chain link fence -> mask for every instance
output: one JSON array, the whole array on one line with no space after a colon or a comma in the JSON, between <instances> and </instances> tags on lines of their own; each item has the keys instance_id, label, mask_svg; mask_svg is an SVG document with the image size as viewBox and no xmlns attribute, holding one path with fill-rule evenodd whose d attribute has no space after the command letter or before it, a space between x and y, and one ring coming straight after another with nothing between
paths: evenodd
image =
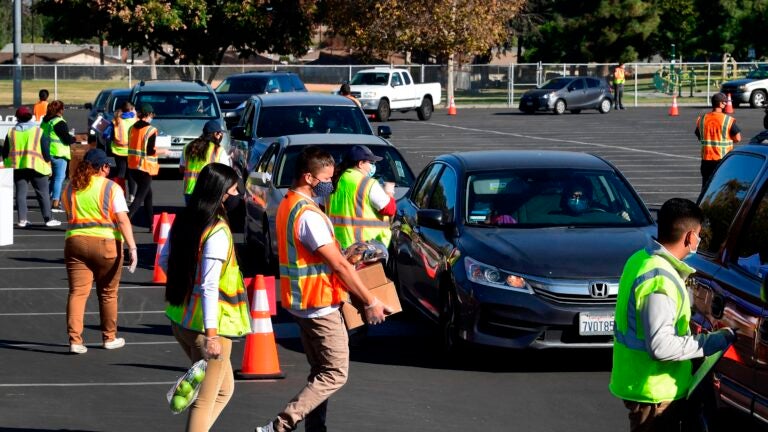
<instances>
[{"instance_id":1,"label":"chain link fence","mask_svg":"<svg viewBox=\"0 0 768 432\"><path fill-rule=\"evenodd\" d=\"M49 89L52 98L60 99L70 106L90 102L103 88L129 88L142 80L197 79L209 82L215 87L220 81L231 75L251 71L288 71L297 73L312 91L335 91L341 83L349 80L357 71L373 67L386 67L390 65L275 65L171 66L123 65L22 65L20 69L22 80L22 103L27 104L35 103L39 88ZM453 77L456 103L465 106L487 106L514 107L522 93L558 76L571 75L603 77L609 81L615 64L566 64L532 63L501 65L462 65L455 68ZM625 88L625 101L636 106L669 102L669 95L678 94L681 103L706 104L709 96L720 89L721 84L726 81L745 77L747 73L759 66L755 63L730 63L628 63L624 66L628 72ZM439 82L445 90L448 77L447 65L405 65L395 67L408 69L416 82ZM0 105L11 106L13 99L13 79L16 65L0 65Z\"/></svg>"}]
</instances>

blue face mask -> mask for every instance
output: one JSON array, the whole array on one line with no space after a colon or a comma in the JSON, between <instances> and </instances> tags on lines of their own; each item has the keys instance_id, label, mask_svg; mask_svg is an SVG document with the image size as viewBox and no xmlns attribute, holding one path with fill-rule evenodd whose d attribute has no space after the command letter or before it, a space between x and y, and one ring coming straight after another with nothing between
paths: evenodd
<instances>
[{"instance_id":1,"label":"blue face mask","mask_svg":"<svg viewBox=\"0 0 768 432\"><path fill-rule=\"evenodd\" d=\"M334 191L334 187L332 181L322 182L324 181L319 181L316 185L312 187L313 196L321 198L326 198Z\"/></svg>"},{"instance_id":2,"label":"blue face mask","mask_svg":"<svg viewBox=\"0 0 768 432\"><path fill-rule=\"evenodd\" d=\"M375 163L371 163L371 168L368 174L369 177L374 177L377 168Z\"/></svg>"},{"instance_id":3,"label":"blue face mask","mask_svg":"<svg viewBox=\"0 0 768 432\"><path fill-rule=\"evenodd\" d=\"M580 196L572 196L568 201L568 208L574 213L581 213L585 211L589 206L587 199Z\"/></svg>"}]
</instances>

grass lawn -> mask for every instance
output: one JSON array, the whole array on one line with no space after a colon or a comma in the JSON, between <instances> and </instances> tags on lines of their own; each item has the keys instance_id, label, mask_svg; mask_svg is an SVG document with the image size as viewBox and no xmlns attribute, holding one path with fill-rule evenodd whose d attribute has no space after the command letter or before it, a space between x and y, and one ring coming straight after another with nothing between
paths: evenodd
<instances>
[{"instance_id":1,"label":"grass lawn","mask_svg":"<svg viewBox=\"0 0 768 432\"><path fill-rule=\"evenodd\" d=\"M50 92L49 101L56 99L62 100L66 106L82 105L87 102L92 102L101 90L107 88L114 88L129 87L127 81L108 80L62 80L60 79L55 93L53 80L26 80L21 82L22 92L22 103L29 106L33 105L38 99L38 93L40 89L46 89ZM13 104L13 80L0 80L0 106L9 106Z\"/></svg>"}]
</instances>

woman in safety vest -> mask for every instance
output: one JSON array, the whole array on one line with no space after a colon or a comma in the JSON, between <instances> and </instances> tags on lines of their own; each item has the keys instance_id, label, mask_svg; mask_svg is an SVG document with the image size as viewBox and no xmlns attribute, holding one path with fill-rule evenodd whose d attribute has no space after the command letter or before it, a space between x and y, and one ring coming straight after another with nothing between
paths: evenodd
<instances>
[{"instance_id":1,"label":"woman in safety vest","mask_svg":"<svg viewBox=\"0 0 768 432\"><path fill-rule=\"evenodd\" d=\"M158 174L159 168L157 157L158 152L155 147L155 140L158 133L157 129L150 125L154 115L154 108L148 104L143 104L140 109L138 115L138 121L129 129L128 164L128 174L135 181L137 186L136 195L129 208L129 218L132 218L143 204L147 215L147 219L151 230L153 215L152 186L152 177Z\"/></svg>"},{"instance_id":2,"label":"woman in safety vest","mask_svg":"<svg viewBox=\"0 0 768 432\"><path fill-rule=\"evenodd\" d=\"M47 113L41 123L41 127L45 136L49 138L51 159L52 175L50 188L50 192L53 212L62 212L60 205L62 186L66 175L68 163L71 157L70 145L75 142L75 137L71 134L67 124L63 117L64 105L61 100L54 100L48 104Z\"/></svg>"},{"instance_id":3,"label":"woman in safety vest","mask_svg":"<svg viewBox=\"0 0 768 432\"><path fill-rule=\"evenodd\" d=\"M128 162L129 130L137 121L134 105L129 101L125 101L115 113L112 123L104 131L103 135L109 146L111 154L115 159L116 165L115 169L110 172L110 178L121 186L129 201L131 201L130 196L132 191L135 195L136 185L128 176ZM126 186L126 180L128 180L128 184Z\"/></svg>"},{"instance_id":4,"label":"woman in safety vest","mask_svg":"<svg viewBox=\"0 0 768 432\"><path fill-rule=\"evenodd\" d=\"M33 115L29 108L22 106L17 110L15 115L18 123L9 130L2 151L3 161L5 168L13 168L17 207L19 219L18 226L22 228L27 226L27 182L32 183L46 226L60 226L60 222L52 218L48 179L51 173L49 142L39 127L33 122Z\"/></svg>"},{"instance_id":5,"label":"woman in safety vest","mask_svg":"<svg viewBox=\"0 0 768 432\"><path fill-rule=\"evenodd\" d=\"M158 264L166 270L167 278L165 297L168 303L166 314L171 321L173 334L192 363L204 358L208 361L206 373L197 398L190 410L186 431L208 431L233 395L234 379L230 357L233 337L241 337L250 332L250 317L244 285L234 250L233 239L226 216L227 203L236 199L238 175L231 167L213 162L202 169L188 205L176 217L170 232L169 240L162 250Z\"/></svg>"},{"instance_id":6,"label":"woman in safety vest","mask_svg":"<svg viewBox=\"0 0 768 432\"><path fill-rule=\"evenodd\" d=\"M230 158L226 151L220 145L224 135L220 121L216 120L209 120L204 126L202 135L189 143L184 149L180 162L180 170L184 176L183 185L185 203L188 204L196 184L197 179L202 168L208 164L216 162L231 166Z\"/></svg>"},{"instance_id":7,"label":"woman in safety vest","mask_svg":"<svg viewBox=\"0 0 768 432\"><path fill-rule=\"evenodd\" d=\"M117 337L118 300L117 295L123 264L123 241L128 246L130 257L129 272L133 272L137 264L137 250L130 221L127 215L128 208L121 187L106 178L115 162L100 149L91 149L85 155L83 160L77 167L69 183L64 190L63 201L68 220L68 229L66 234L64 253L69 282L69 293L67 305L67 326L71 353L80 354L88 352L82 338L84 313L91 288L95 281L98 295L103 347L107 349L117 349L125 346L125 339Z\"/></svg>"}]
</instances>

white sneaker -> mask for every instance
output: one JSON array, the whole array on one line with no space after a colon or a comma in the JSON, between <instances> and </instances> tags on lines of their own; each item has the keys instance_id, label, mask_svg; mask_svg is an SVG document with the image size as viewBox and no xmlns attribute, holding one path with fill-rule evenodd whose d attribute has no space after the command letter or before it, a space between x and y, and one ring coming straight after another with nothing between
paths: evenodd
<instances>
[{"instance_id":1,"label":"white sneaker","mask_svg":"<svg viewBox=\"0 0 768 432\"><path fill-rule=\"evenodd\" d=\"M23 228L27 226L28 225L28 221L26 220L20 220L17 225L19 228Z\"/></svg>"},{"instance_id":2,"label":"white sneaker","mask_svg":"<svg viewBox=\"0 0 768 432\"><path fill-rule=\"evenodd\" d=\"M64 210L58 207L54 207L51 209L53 213L64 213Z\"/></svg>"},{"instance_id":3,"label":"white sneaker","mask_svg":"<svg viewBox=\"0 0 768 432\"><path fill-rule=\"evenodd\" d=\"M271 422L267 424L268 425L257 427L255 430L255 432L274 432L273 423Z\"/></svg>"},{"instance_id":4,"label":"white sneaker","mask_svg":"<svg viewBox=\"0 0 768 432\"><path fill-rule=\"evenodd\" d=\"M82 344L71 344L70 347L70 353L79 354L83 354L87 352L88 350L86 346Z\"/></svg>"},{"instance_id":5,"label":"white sneaker","mask_svg":"<svg viewBox=\"0 0 768 432\"><path fill-rule=\"evenodd\" d=\"M53 227L60 226L61 224L61 222L55 219L50 219L49 221L45 222L45 226L49 227Z\"/></svg>"},{"instance_id":6,"label":"white sneaker","mask_svg":"<svg viewBox=\"0 0 768 432\"><path fill-rule=\"evenodd\" d=\"M123 338L116 338L110 341L104 342L103 346L105 350L106 349L110 350L122 348L125 344L125 339Z\"/></svg>"}]
</instances>

